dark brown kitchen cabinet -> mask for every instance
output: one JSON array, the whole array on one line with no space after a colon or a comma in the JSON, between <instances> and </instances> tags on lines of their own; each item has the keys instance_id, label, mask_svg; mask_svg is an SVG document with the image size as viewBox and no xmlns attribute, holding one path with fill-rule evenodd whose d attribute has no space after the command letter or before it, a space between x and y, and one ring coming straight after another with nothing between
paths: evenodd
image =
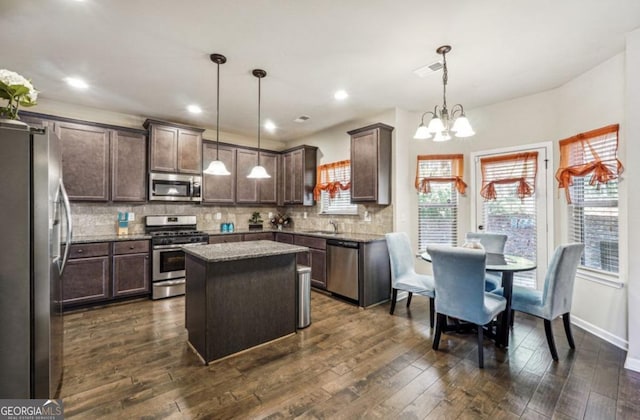
<instances>
[{"instance_id":1,"label":"dark brown kitchen cabinet","mask_svg":"<svg viewBox=\"0 0 640 420\"><path fill-rule=\"evenodd\" d=\"M175 124L162 121L147 119L144 123L144 127L149 130L150 145L149 149L149 158L150 171L193 174L200 174L202 170L202 135L203 129Z\"/></svg>"},{"instance_id":2,"label":"dark brown kitchen cabinet","mask_svg":"<svg viewBox=\"0 0 640 420\"><path fill-rule=\"evenodd\" d=\"M326 289L326 239L311 236L299 235L294 235L294 244L309 247L309 253L297 253L297 264L306 265L311 267L311 286L322 289Z\"/></svg>"},{"instance_id":3,"label":"dark brown kitchen cabinet","mask_svg":"<svg viewBox=\"0 0 640 420\"><path fill-rule=\"evenodd\" d=\"M274 233L272 232L256 232L254 233L245 233L243 236L243 241L247 241L268 240L274 240Z\"/></svg>"},{"instance_id":4,"label":"dark brown kitchen cabinet","mask_svg":"<svg viewBox=\"0 0 640 420\"><path fill-rule=\"evenodd\" d=\"M107 300L110 296L110 264L109 243L73 244L69 251L69 259L66 264L62 278L63 300L64 307Z\"/></svg>"},{"instance_id":5,"label":"dark brown kitchen cabinet","mask_svg":"<svg viewBox=\"0 0 640 420\"><path fill-rule=\"evenodd\" d=\"M150 289L149 256L149 241L144 240L140 241L135 241L113 242L113 297L118 297L145 294L149 293Z\"/></svg>"},{"instance_id":6,"label":"dark brown kitchen cabinet","mask_svg":"<svg viewBox=\"0 0 640 420\"><path fill-rule=\"evenodd\" d=\"M227 169L231 174L227 176L211 175L203 173L203 203L218 204L234 204L236 197L236 148L220 144L218 152L218 157L225 165ZM216 160L216 143L207 141L203 141L203 164L206 169L210 162Z\"/></svg>"},{"instance_id":7,"label":"dark brown kitchen cabinet","mask_svg":"<svg viewBox=\"0 0 640 420\"><path fill-rule=\"evenodd\" d=\"M55 121L55 132L61 140L62 158L62 169L65 186L70 200L87 201L109 201L110 146L111 130L107 128L90 125Z\"/></svg>"},{"instance_id":8,"label":"dark brown kitchen cabinet","mask_svg":"<svg viewBox=\"0 0 640 420\"><path fill-rule=\"evenodd\" d=\"M219 235L210 235L209 238L209 244L215 244L235 242L239 242L243 241L243 235L241 234L223 234Z\"/></svg>"},{"instance_id":9,"label":"dark brown kitchen cabinet","mask_svg":"<svg viewBox=\"0 0 640 420\"><path fill-rule=\"evenodd\" d=\"M316 178L317 148L310 146L302 146L285 151L282 155L282 187L282 204L301 204L306 206L310 206L314 204L313 190L315 186Z\"/></svg>"},{"instance_id":10,"label":"dark brown kitchen cabinet","mask_svg":"<svg viewBox=\"0 0 640 420\"><path fill-rule=\"evenodd\" d=\"M131 241L103 242L70 245L69 258L62 277L63 293L63 304L66 309L93 304L104 304L122 297L141 296L148 295L150 290L150 248L148 240L135 240Z\"/></svg>"},{"instance_id":11,"label":"dark brown kitchen cabinet","mask_svg":"<svg viewBox=\"0 0 640 420\"><path fill-rule=\"evenodd\" d=\"M351 203L374 203L387 206L391 201L391 135L393 127L380 123L347 132L351 137Z\"/></svg>"},{"instance_id":12,"label":"dark brown kitchen cabinet","mask_svg":"<svg viewBox=\"0 0 640 420\"><path fill-rule=\"evenodd\" d=\"M111 197L112 201L144 202L147 198L147 170L146 166L147 148L146 137L141 134L118 131L113 131L111 138Z\"/></svg>"},{"instance_id":13,"label":"dark brown kitchen cabinet","mask_svg":"<svg viewBox=\"0 0 640 420\"><path fill-rule=\"evenodd\" d=\"M258 150L237 148L237 155L236 178L236 203L255 204L259 203L266 204L277 204L278 155L271 152L260 151L260 164L264 167L271 178L261 179L251 179L247 177L253 167L258 164Z\"/></svg>"}]
</instances>

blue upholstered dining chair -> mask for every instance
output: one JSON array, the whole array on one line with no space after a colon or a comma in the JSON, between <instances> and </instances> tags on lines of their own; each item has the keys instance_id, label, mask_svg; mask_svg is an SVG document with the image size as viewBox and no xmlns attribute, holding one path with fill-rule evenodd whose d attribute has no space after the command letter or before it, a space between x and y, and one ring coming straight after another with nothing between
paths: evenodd
<instances>
[{"instance_id":1,"label":"blue upholstered dining chair","mask_svg":"<svg viewBox=\"0 0 640 420\"><path fill-rule=\"evenodd\" d=\"M408 235L404 232L394 232L385 234L390 260L392 287L392 292L390 314L394 313L397 297L398 290L408 292L407 302L406 307L410 306L412 295L417 294L429 297L430 325L432 328L434 324L434 289L433 278L430 276L416 273L414 264L415 254L412 250Z\"/></svg>"},{"instance_id":2,"label":"blue upholstered dining chair","mask_svg":"<svg viewBox=\"0 0 640 420\"><path fill-rule=\"evenodd\" d=\"M575 277L582 253L585 245L581 243L573 243L559 246L555 250L546 274L542 291L517 286L513 286L512 297L512 310L530 314L543 319L547 341L553 360L558 361L558 356L552 332L551 321L562 315L566 337L571 348L575 350L575 346L570 327L570 315Z\"/></svg>"},{"instance_id":3,"label":"blue upholstered dining chair","mask_svg":"<svg viewBox=\"0 0 640 420\"><path fill-rule=\"evenodd\" d=\"M448 316L476 324L477 328L478 359L479 367L483 368L484 363L483 352L483 326L489 323L506 308L506 300L501 296L485 292L484 284L486 260L486 254L484 250L471 249L459 247L430 246L426 248L432 260L436 295L435 304L435 310L437 315L435 335L433 341L433 349L438 350L441 333Z\"/></svg>"},{"instance_id":4,"label":"blue upholstered dining chair","mask_svg":"<svg viewBox=\"0 0 640 420\"><path fill-rule=\"evenodd\" d=\"M478 239L480 243L484 248L487 253L504 254L505 245L508 238L507 234L467 232L466 239ZM489 292L494 291L501 287L502 280L500 273L487 272L485 276L485 291Z\"/></svg>"}]
</instances>

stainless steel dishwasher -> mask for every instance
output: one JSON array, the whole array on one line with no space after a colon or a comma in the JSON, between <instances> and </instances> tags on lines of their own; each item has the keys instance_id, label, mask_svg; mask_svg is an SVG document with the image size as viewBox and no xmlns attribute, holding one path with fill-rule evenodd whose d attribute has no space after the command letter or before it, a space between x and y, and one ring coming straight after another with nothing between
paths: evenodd
<instances>
[{"instance_id":1,"label":"stainless steel dishwasher","mask_svg":"<svg viewBox=\"0 0 640 420\"><path fill-rule=\"evenodd\" d=\"M331 292L357 301L359 298L358 288L359 270L358 266L359 248L357 242L337 240L327 240L327 290Z\"/></svg>"}]
</instances>

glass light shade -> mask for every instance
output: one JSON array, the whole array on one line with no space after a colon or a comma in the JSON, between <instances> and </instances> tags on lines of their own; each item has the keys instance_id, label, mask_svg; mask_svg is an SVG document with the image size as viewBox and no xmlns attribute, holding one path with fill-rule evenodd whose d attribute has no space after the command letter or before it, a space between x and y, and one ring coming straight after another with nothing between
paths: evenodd
<instances>
[{"instance_id":1,"label":"glass light shade","mask_svg":"<svg viewBox=\"0 0 640 420\"><path fill-rule=\"evenodd\" d=\"M450 133L447 131L440 131L436 133L433 139L434 142L442 142L447 141L451 139Z\"/></svg>"},{"instance_id":2,"label":"glass light shade","mask_svg":"<svg viewBox=\"0 0 640 420\"><path fill-rule=\"evenodd\" d=\"M254 167L253 167L250 173L247 177L248 178L260 179L271 178L271 177L263 166L258 165Z\"/></svg>"},{"instance_id":3,"label":"glass light shade","mask_svg":"<svg viewBox=\"0 0 640 420\"><path fill-rule=\"evenodd\" d=\"M428 131L431 133L436 133L441 132L445 130L445 127L441 119L435 116L434 116L429 123L428 127Z\"/></svg>"},{"instance_id":4,"label":"glass light shade","mask_svg":"<svg viewBox=\"0 0 640 420\"><path fill-rule=\"evenodd\" d=\"M415 134L413 138L421 140L422 139L429 139L431 136L427 127L422 123L421 123L417 129Z\"/></svg>"},{"instance_id":5,"label":"glass light shade","mask_svg":"<svg viewBox=\"0 0 640 420\"><path fill-rule=\"evenodd\" d=\"M213 175L230 175L230 173L223 162L219 160L213 160L215 161L211 161L207 168L203 171L203 173Z\"/></svg>"},{"instance_id":6,"label":"glass light shade","mask_svg":"<svg viewBox=\"0 0 640 420\"><path fill-rule=\"evenodd\" d=\"M468 120L465 116L459 116L455 121L453 126L451 130L455 133L456 137L463 137L461 138L473 136L475 133L472 128Z\"/></svg>"}]
</instances>

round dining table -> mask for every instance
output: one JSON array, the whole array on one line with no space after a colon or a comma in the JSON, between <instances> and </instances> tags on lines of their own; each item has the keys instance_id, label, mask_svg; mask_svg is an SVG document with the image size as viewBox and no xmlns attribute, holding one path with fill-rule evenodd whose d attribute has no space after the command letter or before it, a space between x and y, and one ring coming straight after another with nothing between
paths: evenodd
<instances>
[{"instance_id":1,"label":"round dining table","mask_svg":"<svg viewBox=\"0 0 640 420\"><path fill-rule=\"evenodd\" d=\"M499 318L496 333L496 345L506 347L508 347L509 341L509 329L511 321L511 305L513 285L513 277L514 273L534 270L537 267L535 262L523 257L503 254L487 253L486 264L486 271L493 272L502 272L502 281L503 295L506 300L506 306L505 310ZM431 262L431 256L426 252L420 254L421 258L426 261Z\"/></svg>"}]
</instances>

